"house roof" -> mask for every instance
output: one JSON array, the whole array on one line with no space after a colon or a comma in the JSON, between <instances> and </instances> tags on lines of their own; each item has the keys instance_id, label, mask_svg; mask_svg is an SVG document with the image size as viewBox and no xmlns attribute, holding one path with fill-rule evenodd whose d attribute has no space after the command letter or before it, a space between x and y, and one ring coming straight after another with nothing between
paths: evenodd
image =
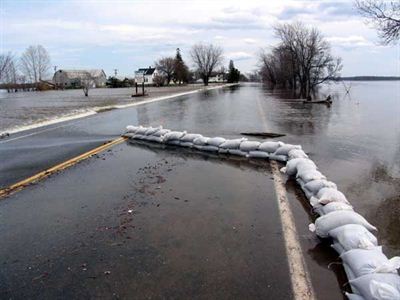
<instances>
[{"instance_id":1,"label":"house roof","mask_svg":"<svg viewBox=\"0 0 400 300\"><path fill-rule=\"evenodd\" d=\"M58 73L62 73L66 75L69 79L80 78L86 77L88 74L92 77L94 78L98 78L104 76L105 76L105 72L101 69L97 69L79 70L68 70L62 69L55 72Z\"/></svg>"},{"instance_id":2,"label":"house roof","mask_svg":"<svg viewBox=\"0 0 400 300\"><path fill-rule=\"evenodd\" d=\"M152 68L150 67L148 68L139 68L138 71L135 72L136 74L151 75L155 72L156 68Z\"/></svg>"}]
</instances>

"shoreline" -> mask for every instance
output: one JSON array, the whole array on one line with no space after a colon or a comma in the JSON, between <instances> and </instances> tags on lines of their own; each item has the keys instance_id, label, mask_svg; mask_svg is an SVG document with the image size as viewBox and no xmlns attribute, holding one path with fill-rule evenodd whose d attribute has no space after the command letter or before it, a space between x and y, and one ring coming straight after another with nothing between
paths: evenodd
<instances>
[{"instance_id":1,"label":"shoreline","mask_svg":"<svg viewBox=\"0 0 400 300\"><path fill-rule=\"evenodd\" d=\"M203 86L200 88L188 91L175 93L170 95L162 96L157 97L146 100L142 100L127 104L117 104L113 105L99 106L91 108L88 108L86 112L74 113L69 114L55 118L56 119L38 121L38 122L28 125L22 125L19 127L10 128L9 130L0 131L0 136L8 134L11 135L22 132L43 127L60 123L68 121L75 120L98 114L99 113L115 109L122 109L155 102L166 100L173 98L197 93L203 91L211 90L238 85L240 83L229 83L216 86L209 86L207 87ZM3 139L7 141L7 138Z\"/></svg>"}]
</instances>

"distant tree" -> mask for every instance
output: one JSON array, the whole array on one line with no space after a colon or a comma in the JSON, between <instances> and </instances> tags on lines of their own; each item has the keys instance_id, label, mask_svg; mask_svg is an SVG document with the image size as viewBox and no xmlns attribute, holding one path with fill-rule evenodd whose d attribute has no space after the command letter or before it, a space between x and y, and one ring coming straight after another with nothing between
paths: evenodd
<instances>
[{"instance_id":1,"label":"distant tree","mask_svg":"<svg viewBox=\"0 0 400 300\"><path fill-rule=\"evenodd\" d=\"M21 56L21 71L31 82L36 83L43 79L47 75L51 65L50 62L50 57L46 49L40 45L35 46L29 46Z\"/></svg>"},{"instance_id":2,"label":"distant tree","mask_svg":"<svg viewBox=\"0 0 400 300\"><path fill-rule=\"evenodd\" d=\"M399 40L400 36L400 1L390 1L392 2L377 0L356 0L355 4L360 14L367 18L377 28L378 32L383 44L387 44L394 43Z\"/></svg>"},{"instance_id":3,"label":"distant tree","mask_svg":"<svg viewBox=\"0 0 400 300\"><path fill-rule=\"evenodd\" d=\"M239 70L235 68L233 60L230 60L229 64L228 73L227 81L230 83L238 82L240 79L240 72Z\"/></svg>"},{"instance_id":4,"label":"distant tree","mask_svg":"<svg viewBox=\"0 0 400 300\"><path fill-rule=\"evenodd\" d=\"M179 84L183 83L187 83L189 79L189 70L187 66L183 60L179 48L177 48L174 63L174 76L173 80Z\"/></svg>"},{"instance_id":5,"label":"distant tree","mask_svg":"<svg viewBox=\"0 0 400 300\"><path fill-rule=\"evenodd\" d=\"M124 85L123 81L122 81L117 78L113 76L111 76L107 79L106 83L106 87L107 86L111 88L117 88L124 87Z\"/></svg>"},{"instance_id":6,"label":"distant tree","mask_svg":"<svg viewBox=\"0 0 400 300\"><path fill-rule=\"evenodd\" d=\"M214 70L222 63L223 59L223 51L221 47L215 46L211 44L201 44L201 43L193 46L190 53L194 64L196 67L198 73L203 81L204 85L207 86L211 75Z\"/></svg>"},{"instance_id":7,"label":"distant tree","mask_svg":"<svg viewBox=\"0 0 400 300\"><path fill-rule=\"evenodd\" d=\"M165 78L167 85L169 85L174 76L175 68L175 59L172 57L166 57L162 58L155 63L156 68L160 71Z\"/></svg>"},{"instance_id":8,"label":"distant tree","mask_svg":"<svg viewBox=\"0 0 400 300\"><path fill-rule=\"evenodd\" d=\"M8 70L9 66L13 61L13 56L11 52L7 52L9 53L1 54L0 55L0 82L3 82L4 78L5 77Z\"/></svg>"},{"instance_id":9,"label":"distant tree","mask_svg":"<svg viewBox=\"0 0 400 300\"><path fill-rule=\"evenodd\" d=\"M81 78L81 85L85 96L88 97L89 91L95 84L94 78L92 76L89 72L85 72L83 78Z\"/></svg>"},{"instance_id":10,"label":"distant tree","mask_svg":"<svg viewBox=\"0 0 400 300\"><path fill-rule=\"evenodd\" d=\"M160 75L158 74L153 77L153 82L155 86L159 87L164 85L164 84L167 80L165 76L164 75Z\"/></svg>"},{"instance_id":11,"label":"distant tree","mask_svg":"<svg viewBox=\"0 0 400 300\"><path fill-rule=\"evenodd\" d=\"M276 36L280 39L280 43L268 53L261 53L260 57L261 67L260 73L264 82L268 82L272 85L278 85L285 88L292 88L295 92L299 88L300 97L306 98L310 97L311 92L320 84L337 76L342 67L341 59L331 55L330 49L330 45L316 28L308 28L303 24L299 22L291 24L282 24L278 25L274 28Z\"/></svg>"}]
</instances>

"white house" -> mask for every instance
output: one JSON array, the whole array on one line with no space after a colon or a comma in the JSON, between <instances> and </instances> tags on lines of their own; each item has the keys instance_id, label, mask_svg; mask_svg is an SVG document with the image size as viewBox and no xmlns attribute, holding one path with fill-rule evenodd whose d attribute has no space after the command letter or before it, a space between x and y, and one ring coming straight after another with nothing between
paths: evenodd
<instances>
[{"instance_id":1,"label":"white house","mask_svg":"<svg viewBox=\"0 0 400 300\"><path fill-rule=\"evenodd\" d=\"M66 70L60 69L54 73L53 80L54 84L59 87L65 88L72 87L82 87L82 81L89 79L93 81L93 87L101 87L105 86L107 78L105 73L102 69L80 70Z\"/></svg>"},{"instance_id":2,"label":"white house","mask_svg":"<svg viewBox=\"0 0 400 300\"><path fill-rule=\"evenodd\" d=\"M145 83L145 85L150 85L154 84L154 78L159 75L160 75L160 73L156 68L152 68L151 66L147 68L140 68L136 71L135 72L135 82L140 83Z\"/></svg>"}]
</instances>

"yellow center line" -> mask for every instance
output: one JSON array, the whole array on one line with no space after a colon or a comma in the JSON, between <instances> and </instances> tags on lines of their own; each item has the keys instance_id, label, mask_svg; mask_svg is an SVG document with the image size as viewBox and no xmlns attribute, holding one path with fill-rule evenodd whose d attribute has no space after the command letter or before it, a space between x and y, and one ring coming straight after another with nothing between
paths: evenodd
<instances>
[{"instance_id":1,"label":"yellow center line","mask_svg":"<svg viewBox=\"0 0 400 300\"><path fill-rule=\"evenodd\" d=\"M13 193L21 190L28 185L43 179L55 173L70 167L76 164L81 161L86 159L115 145L119 144L123 142L128 138L125 137L121 137L106 143L98 147L93 149L73 158L61 163L54 166L46 170L40 172L30 177L16 183L6 188L0 189L0 198L4 197Z\"/></svg>"}]
</instances>

